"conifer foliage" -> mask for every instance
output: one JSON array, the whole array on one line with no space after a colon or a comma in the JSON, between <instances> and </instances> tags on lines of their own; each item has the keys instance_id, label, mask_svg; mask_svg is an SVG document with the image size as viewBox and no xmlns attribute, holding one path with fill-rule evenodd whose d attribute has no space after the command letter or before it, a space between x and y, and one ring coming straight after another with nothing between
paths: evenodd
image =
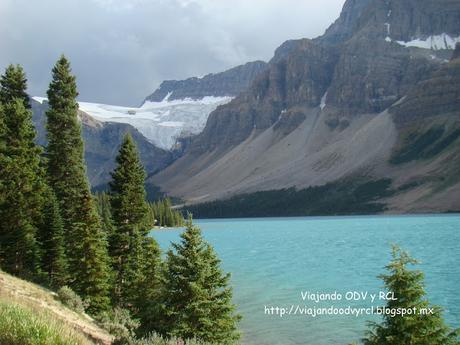
<instances>
[{"instance_id":1,"label":"conifer foliage","mask_svg":"<svg viewBox=\"0 0 460 345\"><path fill-rule=\"evenodd\" d=\"M112 260L112 265L115 272L114 287L114 302L123 307L132 303L139 291L137 284L143 279L143 269L148 252L150 245L157 245L148 242L154 239L146 239L150 228L148 220L148 205L145 199L146 194L144 186L145 172L135 144L130 134L126 134L116 159L117 166L112 175L112 180L110 184L110 194L111 206L114 228L109 240L110 255Z\"/></svg>"},{"instance_id":2,"label":"conifer foliage","mask_svg":"<svg viewBox=\"0 0 460 345\"><path fill-rule=\"evenodd\" d=\"M183 216L181 212L172 208L172 204L170 198L166 198L149 204L150 208L149 216L151 224L155 226L166 227L179 227L184 225L184 220Z\"/></svg>"},{"instance_id":3,"label":"conifer foliage","mask_svg":"<svg viewBox=\"0 0 460 345\"><path fill-rule=\"evenodd\" d=\"M97 311L108 308L109 300L108 296L110 272L109 271L106 239L89 189L83 157L83 143L81 135L81 126L78 119L78 105L76 98L78 94L75 77L71 73L70 62L62 55L52 70L52 79L48 92L49 109L47 113L47 131L48 139L47 154L48 162L47 169L49 182L57 198L64 223L66 242L66 252L68 259L71 287L84 298L89 299L91 311Z\"/></svg>"},{"instance_id":4,"label":"conifer foliage","mask_svg":"<svg viewBox=\"0 0 460 345\"><path fill-rule=\"evenodd\" d=\"M0 103L6 104L11 102L15 99L21 99L25 108L30 109L30 100L26 90L27 90L27 80L23 68L19 65L9 65L6 69L4 74L0 78Z\"/></svg>"},{"instance_id":5,"label":"conifer foliage","mask_svg":"<svg viewBox=\"0 0 460 345\"><path fill-rule=\"evenodd\" d=\"M63 223L58 203L52 190L48 187L45 197L45 203L43 211L43 218L42 223L39 228L38 239L41 246L41 267L43 271L47 276L47 280L50 285L55 288L59 288L66 285L68 281L68 272L67 258L65 252L65 243Z\"/></svg>"},{"instance_id":6,"label":"conifer foliage","mask_svg":"<svg viewBox=\"0 0 460 345\"><path fill-rule=\"evenodd\" d=\"M42 151L34 142L36 134L33 124L26 91L26 77L21 67L10 65L0 80L0 196L0 267L13 274L25 277L34 278L39 275L39 250L36 237L42 206L42 196L45 186L43 182L43 173L40 155Z\"/></svg>"},{"instance_id":7,"label":"conifer foliage","mask_svg":"<svg viewBox=\"0 0 460 345\"><path fill-rule=\"evenodd\" d=\"M440 307L431 305L425 298L424 277L423 272L416 270L409 270L407 266L419 263L410 257L408 253L394 245L392 253L393 260L386 266L388 273L380 276L388 290L394 293L395 300L388 300L386 307L391 310L413 309L414 313L407 315L397 315L393 317L389 314L385 315L382 323L370 323L371 328L366 339L362 339L365 345L393 345L397 344L418 345L459 345L458 331L451 331L445 324L442 317Z\"/></svg>"},{"instance_id":8,"label":"conifer foliage","mask_svg":"<svg viewBox=\"0 0 460 345\"><path fill-rule=\"evenodd\" d=\"M85 171L81 125L78 119L77 87L67 59L62 55L52 70L52 80L48 91L47 132L48 144L45 157L40 147L35 144L35 134L26 87L26 79L21 66L9 66L0 81L0 268L13 274L44 283L49 287L57 289L67 285L84 300L90 314L96 315L109 310L110 306L124 308L141 322L139 334L149 334L154 331L161 332L168 337L177 337L186 342L193 338L224 345L234 343L239 337L236 327L239 318L231 301L232 291L228 286L229 275L220 270L219 261L211 246L202 239L200 230L189 220L181 242L168 252L166 263L162 261L160 249L156 241L148 235L154 221L163 226L183 225L183 216L177 211L173 211L169 198L150 206L146 201L145 172L135 144L129 133L125 136L116 160L117 166L112 175L109 194L92 195Z\"/></svg>"},{"instance_id":9,"label":"conifer foliage","mask_svg":"<svg viewBox=\"0 0 460 345\"><path fill-rule=\"evenodd\" d=\"M220 262L210 244L203 240L200 229L192 224L190 215L184 233L181 234L181 242L173 245L173 250L167 252L163 302L164 314L163 319L165 323L163 332L169 336L174 336L184 339L196 338L203 341L219 344L234 344L239 337L236 326L240 316L235 313L235 307L232 303L232 289L228 286L230 275L222 272L219 266Z\"/></svg>"},{"instance_id":10,"label":"conifer foliage","mask_svg":"<svg viewBox=\"0 0 460 345\"><path fill-rule=\"evenodd\" d=\"M104 232L109 239L114 230L114 226L111 212L110 197L107 192L103 191L104 192L99 192L95 194L95 197L97 209L102 222L102 227Z\"/></svg>"}]
</instances>

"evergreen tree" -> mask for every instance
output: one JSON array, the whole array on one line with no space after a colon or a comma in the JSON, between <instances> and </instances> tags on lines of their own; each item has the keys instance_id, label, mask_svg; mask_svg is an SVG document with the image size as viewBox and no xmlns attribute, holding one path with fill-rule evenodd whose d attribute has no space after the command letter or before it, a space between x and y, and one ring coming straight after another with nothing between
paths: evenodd
<instances>
[{"instance_id":1,"label":"evergreen tree","mask_svg":"<svg viewBox=\"0 0 460 345\"><path fill-rule=\"evenodd\" d=\"M152 237L144 237L144 244L145 252L143 260L143 264L141 268L142 274L136 284L138 288L134 296L135 300L134 304L136 309L135 315L139 319L141 324L138 330L138 334L147 335L160 330L159 325L161 322L161 311L160 307L161 303L161 277L163 266L160 256L161 252L157 243Z\"/></svg>"},{"instance_id":2,"label":"evergreen tree","mask_svg":"<svg viewBox=\"0 0 460 345\"><path fill-rule=\"evenodd\" d=\"M85 190L77 205L77 210L81 215L80 219L74 224L72 233L82 240L73 242L75 247L70 253L74 255L71 259L75 266L71 271L76 277L72 285L73 289L90 302L89 311L93 313L97 313L107 309L110 303L109 295L111 278L110 263L107 251L107 239L105 233L101 230L101 226L99 216L93 202L93 198L89 190Z\"/></svg>"},{"instance_id":3,"label":"evergreen tree","mask_svg":"<svg viewBox=\"0 0 460 345\"><path fill-rule=\"evenodd\" d=\"M109 195L105 192L101 192L96 194L95 198L96 198L97 209L102 222L102 227L104 232L109 239L114 230L114 226L111 211L110 199Z\"/></svg>"},{"instance_id":4,"label":"evergreen tree","mask_svg":"<svg viewBox=\"0 0 460 345\"><path fill-rule=\"evenodd\" d=\"M67 284L68 280L68 267L65 253L64 238L64 232L63 223L58 203L54 194L51 189L47 190L45 206L43 213L43 222L39 230L39 235L38 237L41 244L42 256L41 260L43 273L46 273L48 282L53 288L59 288Z\"/></svg>"},{"instance_id":5,"label":"evergreen tree","mask_svg":"<svg viewBox=\"0 0 460 345\"><path fill-rule=\"evenodd\" d=\"M168 336L174 336L184 339L190 339L195 338L200 340L218 344L233 344L239 337L236 326L240 316L235 314L235 307L232 303L232 289L228 287L230 275L222 272L219 266L220 262L210 244L203 240L200 229L192 224L191 216L189 217L186 230L181 236L181 243L172 245L175 251L168 251L164 281L163 327L162 332Z\"/></svg>"},{"instance_id":6,"label":"evergreen tree","mask_svg":"<svg viewBox=\"0 0 460 345\"><path fill-rule=\"evenodd\" d=\"M184 220L181 212L176 210L172 209L172 205L170 199L167 198L150 204L150 209L149 222L153 225L168 227L176 227L184 225Z\"/></svg>"},{"instance_id":7,"label":"evergreen tree","mask_svg":"<svg viewBox=\"0 0 460 345\"><path fill-rule=\"evenodd\" d=\"M35 131L31 117L31 113L24 105L24 99L18 98L10 99L4 95L10 95L8 88L10 74L1 77L2 83L1 93L3 105L0 114L0 217L0 265L4 270L16 275L28 278L36 278L39 273L39 249L36 239L37 226L40 220L40 214L43 201L42 194L45 187L43 180L43 173L40 163L41 149L34 143Z\"/></svg>"},{"instance_id":8,"label":"evergreen tree","mask_svg":"<svg viewBox=\"0 0 460 345\"><path fill-rule=\"evenodd\" d=\"M122 307L126 307L132 304L138 289L137 283L142 279L144 262L148 250L145 246L145 239L150 229L148 222L148 206L145 200L145 190L144 186L145 172L139 157L135 143L130 135L126 134L116 159L117 166L112 175L112 180L110 184L110 195L112 215L115 228L109 240L109 249L115 274L114 287L114 302Z\"/></svg>"},{"instance_id":9,"label":"evergreen tree","mask_svg":"<svg viewBox=\"0 0 460 345\"><path fill-rule=\"evenodd\" d=\"M0 104L4 104L5 108L0 111L0 190L0 218L5 220L0 227L0 266L2 261L1 256L7 257L6 269L15 274L29 277L38 275L38 260L39 252L35 236L40 216L40 211L42 202L41 193L44 189L43 176L43 170L40 166L40 158L41 150L34 142L36 133L32 122L31 115L27 110L30 106L26 90L27 86L27 80L21 65L9 65L4 74L0 78ZM7 254L13 250L16 245L16 255ZM26 267L21 264L23 260L27 261ZM5 249L2 254L2 241ZM14 190L15 185L22 187ZM20 260L14 264L12 263L15 259ZM15 103L22 103L23 108ZM25 169L22 173L18 170Z\"/></svg>"},{"instance_id":10,"label":"evergreen tree","mask_svg":"<svg viewBox=\"0 0 460 345\"><path fill-rule=\"evenodd\" d=\"M413 345L456 345L460 344L458 337L458 331L451 331L444 323L441 313L441 309L437 306L431 305L425 298L424 284L423 283L424 276L422 272L417 270L409 270L407 266L419 263L410 257L408 253L395 246L394 245L392 253L393 260L386 267L390 274L380 276L388 290L394 293L395 300L388 300L386 307L390 310L398 310L398 308L411 309L416 311L410 315L397 315L393 317L390 314L384 315L383 322L380 324L374 322L370 323L371 328L366 339L362 339L365 345L392 345L396 344ZM429 307L434 313L419 313L423 310L428 310Z\"/></svg>"},{"instance_id":11,"label":"evergreen tree","mask_svg":"<svg viewBox=\"0 0 460 345\"><path fill-rule=\"evenodd\" d=\"M0 103L4 104L13 102L15 98L22 100L25 108L30 109L30 100L28 95L26 91L27 89L27 80L23 68L19 65L14 65L10 64L5 70L5 74L0 77Z\"/></svg>"},{"instance_id":12,"label":"evergreen tree","mask_svg":"<svg viewBox=\"0 0 460 345\"><path fill-rule=\"evenodd\" d=\"M47 136L48 140L47 153L48 160L47 169L49 181L58 201L64 224L66 243L66 253L69 266L70 286L80 295L90 301L90 311L97 312L107 307L109 301L108 296L110 272L108 265L107 244L93 200L89 189L83 157L83 143L81 135L81 126L78 119L78 104L76 100L78 93L75 78L71 73L70 62L62 55L52 70L52 79L48 91L49 109L47 113Z\"/></svg>"}]
</instances>

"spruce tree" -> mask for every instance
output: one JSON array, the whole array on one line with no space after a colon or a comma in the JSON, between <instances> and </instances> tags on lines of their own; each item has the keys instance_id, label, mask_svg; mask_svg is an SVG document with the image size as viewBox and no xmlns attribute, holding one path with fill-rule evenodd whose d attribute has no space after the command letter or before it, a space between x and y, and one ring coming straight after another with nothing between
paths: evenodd
<instances>
[{"instance_id":1,"label":"spruce tree","mask_svg":"<svg viewBox=\"0 0 460 345\"><path fill-rule=\"evenodd\" d=\"M141 269L142 274L136 284L138 289L134 296L135 316L139 319L141 324L137 332L142 335L147 335L160 330L159 325L162 322L161 317L161 290L162 286L161 281L161 277L163 266L160 255L160 249L156 241L150 237L144 237L144 245L145 253L142 261L143 263Z\"/></svg>"},{"instance_id":2,"label":"spruce tree","mask_svg":"<svg viewBox=\"0 0 460 345\"><path fill-rule=\"evenodd\" d=\"M110 272L108 264L107 245L106 239L102 230L99 217L95 208L86 174L83 156L84 149L81 134L81 125L78 119L78 104L76 100L78 94L75 78L71 73L70 62L62 55L52 70L52 79L48 92L49 109L47 113L47 136L48 140L47 153L48 162L47 167L48 179L58 201L64 224L66 243L66 253L69 265L70 285L75 291L90 302L90 311L96 312L107 308L109 301L108 296Z\"/></svg>"},{"instance_id":3,"label":"spruce tree","mask_svg":"<svg viewBox=\"0 0 460 345\"><path fill-rule=\"evenodd\" d=\"M102 222L102 228L107 237L109 239L114 230L114 226L111 211L110 198L107 192L100 192L95 195L98 212Z\"/></svg>"},{"instance_id":4,"label":"spruce tree","mask_svg":"<svg viewBox=\"0 0 460 345\"><path fill-rule=\"evenodd\" d=\"M25 108L30 109L30 100L28 95L26 91L27 89L27 80L23 68L19 65L14 65L10 64L5 70L5 74L0 77L0 103L4 104L13 102L15 98L22 100Z\"/></svg>"},{"instance_id":5,"label":"spruce tree","mask_svg":"<svg viewBox=\"0 0 460 345\"><path fill-rule=\"evenodd\" d=\"M235 313L235 307L232 303L232 289L228 286L230 275L222 272L219 266L220 262L210 244L203 240L200 229L192 224L191 216L188 219L185 232L181 234L181 243L172 245L174 250L168 250L164 280L163 313L163 328L161 332L168 336L175 336L185 340L194 338L204 341L219 344L233 344L239 337L236 326L240 316Z\"/></svg>"},{"instance_id":6,"label":"spruce tree","mask_svg":"<svg viewBox=\"0 0 460 345\"><path fill-rule=\"evenodd\" d=\"M49 187L46 196L45 206L43 212L43 221L40 227L38 239L41 245L42 254L41 252L42 271L46 274L49 285L54 288L60 288L68 283L68 271L67 259L65 253L65 244L63 223L58 203L52 190Z\"/></svg>"},{"instance_id":7,"label":"spruce tree","mask_svg":"<svg viewBox=\"0 0 460 345\"><path fill-rule=\"evenodd\" d=\"M394 294L395 299L388 301L386 307L388 310L409 309L416 311L410 315L397 315L393 317L389 314L384 315L382 323L370 323L371 330L363 341L365 345L393 345L397 344L414 345L456 345L460 344L458 337L458 331L452 331L445 325L441 313L441 309L437 306L432 306L425 297L424 282L423 284L424 276L422 272L418 270L409 270L407 266L419 263L408 255L409 254L394 245L392 252L392 260L386 267L389 273L380 277L384 282L386 288ZM423 310L431 310L432 312L424 313Z\"/></svg>"},{"instance_id":8,"label":"spruce tree","mask_svg":"<svg viewBox=\"0 0 460 345\"><path fill-rule=\"evenodd\" d=\"M109 240L109 250L115 275L113 295L115 303L123 307L127 307L132 304L138 289L137 283L142 280L144 261L146 256L151 254L146 247L146 237L150 229L148 219L148 205L145 200L145 190L144 186L145 172L139 157L135 143L130 135L126 134L116 159L117 166L112 175L112 180L110 184L110 195L112 215L115 228Z\"/></svg>"},{"instance_id":9,"label":"spruce tree","mask_svg":"<svg viewBox=\"0 0 460 345\"><path fill-rule=\"evenodd\" d=\"M37 227L41 217L42 195L45 185L43 181L43 170L40 164L41 149L34 142L36 134L32 121L32 116L29 110L29 99L26 92L26 80L23 70L19 65L15 66L10 65L0 80L0 100L3 105L0 114L0 230L0 267L13 274L29 278L36 278L39 274L39 250L36 238Z\"/></svg>"},{"instance_id":10,"label":"spruce tree","mask_svg":"<svg viewBox=\"0 0 460 345\"><path fill-rule=\"evenodd\" d=\"M35 237L37 221L39 217L40 201L40 191L43 187L40 178L39 156L41 151L34 143L35 131L31 119L31 114L26 111L29 106L29 98L26 91L27 81L22 67L10 65L0 79L0 104L6 105L0 111L0 218L2 222L0 226L0 266L14 274L30 277L37 274L39 253ZM26 164L24 174L17 170L23 168L22 164ZM32 195L29 190L32 186L37 194ZM23 188L11 189L16 185L20 185ZM23 108L15 104L21 101ZM26 263L24 268L24 259Z\"/></svg>"}]
</instances>

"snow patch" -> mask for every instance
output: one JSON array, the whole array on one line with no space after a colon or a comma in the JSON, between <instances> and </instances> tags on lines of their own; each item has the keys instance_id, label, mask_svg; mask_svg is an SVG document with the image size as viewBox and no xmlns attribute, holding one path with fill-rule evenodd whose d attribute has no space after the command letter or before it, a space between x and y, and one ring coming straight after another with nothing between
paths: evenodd
<instances>
[{"instance_id":1,"label":"snow patch","mask_svg":"<svg viewBox=\"0 0 460 345\"><path fill-rule=\"evenodd\" d=\"M33 96L32 99L40 103L41 104L43 104L44 101L47 101L47 98L45 97L41 97Z\"/></svg>"},{"instance_id":2,"label":"snow patch","mask_svg":"<svg viewBox=\"0 0 460 345\"><path fill-rule=\"evenodd\" d=\"M165 98L161 101L164 102L168 101L170 97L172 94L172 92L168 92L168 94L164 97Z\"/></svg>"},{"instance_id":3,"label":"snow patch","mask_svg":"<svg viewBox=\"0 0 460 345\"><path fill-rule=\"evenodd\" d=\"M326 101L328 92L327 90L321 99L320 105L320 109L323 110L326 106Z\"/></svg>"},{"instance_id":4,"label":"snow patch","mask_svg":"<svg viewBox=\"0 0 460 345\"><path fill-rule=\"evenodd\" d=\"M460 42L460 37L452 37L444 32L443 34L430 36L425 39L419 38L414 39L408 42L400 41L394 41L402 46L409 47L414 47L435 50L451 49L455 49L456 43Z\"/></svg>"}]
</instances>

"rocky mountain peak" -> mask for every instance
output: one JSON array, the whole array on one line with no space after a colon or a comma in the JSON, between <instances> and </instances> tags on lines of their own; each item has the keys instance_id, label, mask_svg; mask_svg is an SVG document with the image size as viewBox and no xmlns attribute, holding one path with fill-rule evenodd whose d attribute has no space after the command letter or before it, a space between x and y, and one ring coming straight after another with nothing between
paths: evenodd
<instances>
[{"instance_id":1,"label":"rocky mountain peak","mask_svg":"<svg viewBox=\"0 0 460 345\"><path fill-rule=\"evenodd\" d=\"M160 102L166 99L170 101L184 99L189 99L198 100L208 96L220 97L227 96L233 97L245 90L259 73L266 69L267 65L264 61L253 61L230 69L221 73L209 74L200 78L194 77L183 80L169 80L162 83L159 88L146 98L145 101Z\"/></svg>"},{"instance_id":2,"label":"rocky mountain peak","mask_svg":"<svg viewBox=\"0 0 460 345\"><path fill-rule=\"evenodd\" d=\"M454 38L460 36L460 2L452 0L374 0L366 7L358 21L356 32L365 28L369 31L379 32L384 37L388 37L395 41L408 42L414 40L424 40L430 37L443 35L447 35Z\"/></svg>"},{"instance_id":3,"label":"rocky mountain peak","mask_svg":"<svg viewBox=\"0 0 460 345\"><path fill-rule=\"evenodd\" d=\"M324 34L317 39L322 42L328 44L336 44L341 43L349 39L355 31L358 24L358 20L362 14L373 0L347 0L344 5L340 15L338 19L328 28Z\"/></svg>"}]
</instances>

